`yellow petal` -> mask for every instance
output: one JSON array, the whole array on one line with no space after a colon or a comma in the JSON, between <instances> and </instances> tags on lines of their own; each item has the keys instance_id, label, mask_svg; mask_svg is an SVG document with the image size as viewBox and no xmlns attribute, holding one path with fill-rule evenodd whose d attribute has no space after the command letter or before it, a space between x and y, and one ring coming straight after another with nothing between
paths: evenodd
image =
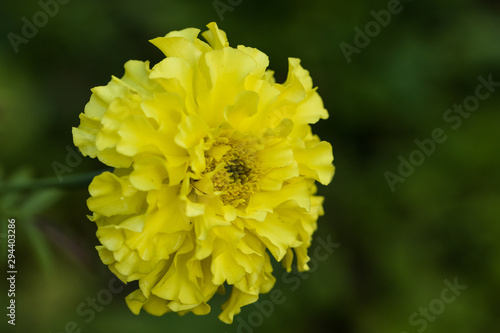
<instances>
[{"instance_id":1,"label":"yellow petal","mask_svg":"<svg viewBox=\"0 0 500 333\"><path fill-rule=\"evenodd\" d=\"M220 49L224 47L228 47L229 45L226 34L224 31L220 30L215 22L211 22L206 26L210 29L209 30L202 33L203 36L209 43L214 49Z\"/></svg>"},{"instance_id":2,"label":"yellow petal","mask_svg":"<svg viewBox=\"0 0 500 333\"><path fill-rule=\"evenodd\" d=\"M200 58L199 69L207 85L205 89L200 91L196 99L199 107L198 112L200 115L210 127L215 127L223 121L223 111L226 106L233 104L236 96L243 90L245 77L256 68L256 61L249 55L241 51L230 48L225 48L206 53Z\"/></svg>"},{"instance_id":3,"label":"yellow petal","mask_svg":"<svg viewBox=\"0 0 500 333\"><path fill-rule=\"evenodd\" d=\"M105 216L122 215L126 215L139 212L145 201L144 193L137 192L133 190L131 192L131 186L126 179L121 179L115 175L109 172L105 172L100 175L95 177L89 187L89 191L91 195L87 202L89 209Z\"/></svg>"},{"instance_id":4,"label":"yellow petal","mask_svg":"<svg viewBox=\"0 0 500 333\"><path fill-rule=\"evenodd\" d=\"M297 230L295 225L291 224L283 223L276 214L268 215L265 221L262 222L253 220L246 220L245 222L249 229L253 230L260 238L269 249L277 261L281 261L290 247L295 247L301 244L297 240Z\"/></svg>"},{"instance_id":5,"label":"yellow petal","mask_svg":"<svg viewBox=\"0 0 500 333\"><path fill-rule=\"evenodd\" d=\"M202 51L194 42L196 37L201 30L193 28L189 28L181 31L172 32L163 37L161 37L150 40L150 42L160 49L167 57L172 57L184 59L193 65L194 65L202 53Z\"/></svg>"},{"instance_id":6,"label":"yellow petal","mask_svg":"<svg viewBox=\"0 0 500 333\"><path fill-rule=\"evenodd\" d=\"M258 295L250 294L245 293L240 290L236 288L233 288L230 298L222 306L223 311L219 316L220 320L228 324L231 324L235 315L239 314L241 311L241 307L255 302L258 298Z\"/></svg>"},{"instance_id":7,"label":"yellow petal","mask_svg":"<svg viewBox=\"0 0 500 333\"><path fill-rule=\"evenodd\" d=\"M158 297L177 301L182 304L189 305L199 305L203 300L203 296L192 270L192 266L200 263L192 260L190 254L185 255L177 255L169 269L164 276L152 290L151 292Z\"/></svg>"},{"instance_id":8,"label":"yellow petal","mask_svg":"<svg viewBox=\"0 0 500 333\"><path fill-rule=\"evenodd\" d=\"M135 162L133 166L134 170L129 177L131 184L139 190L143 191L156 190L160 190L163 180L167 178L168 175L166 161L158 156L151 156L139 160Z\"/></svg>"},{"instance_id":9,"label":"yellow petal","mask_svg":"<svg viewBox=\"0 0 500 333\"><path fill-rule=\"evenodd\" d=\"M321 142L316 142L308 144L304 149L298 149L294 151L295 158L299 164L300 172L302 174L317 180L326 186L332 179L334 172L334 168L332 164L333 159L332 148L328 142L323 141Z\"/></svg>"},{"instance_id":10,"label":"yellow petal","mask_svg":"<svg viewBox=\"0 0 500 333\"><path fill-rule=\"evenodd\" d=\"M261 210L271 212L281 204L290 201L294 203L299 207L303 208L308 212L310 208L310 199L306 184L303 182L285 185L280 191L263 191L255 193L250 200L248 206L248 210Z\"/></svg>"}]
</instances>

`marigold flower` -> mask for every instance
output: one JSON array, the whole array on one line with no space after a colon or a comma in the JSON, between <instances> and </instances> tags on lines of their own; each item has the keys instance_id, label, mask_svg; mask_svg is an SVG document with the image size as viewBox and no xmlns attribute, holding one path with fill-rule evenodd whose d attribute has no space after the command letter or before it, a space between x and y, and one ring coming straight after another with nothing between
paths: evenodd
<instances>
[{"instance_id":1,"label":"marigold flower","mask_svg":"<svg viewBox=\"0 0 500 333\"><path fill-rule=\"evenodd\" d=\"M125 74L121 79L113 77L108 85L94 88L78 128L73 128L74 143L84 155L98 159L115 170L97 175L89 186L88 208L94 213L88 218L97 224L97 237L102 245L96 247L104 264L125 283L138 280L139 289L127 296L126 301L132 312L138 314L142 308L151 314L160 315L169 312L207 314L211 308L207 303L217 291L223 292L225 283L233 287L219 319L230 324L241 307L256 301L261 293L267 293L275 283L269 253L290 272L295 252L298 270L308 270L308 248L319 216L323 214L322 197L316 195L315 181L327 185L334 173L332 147L312 133L310 124L329 117L307 71L301 67L299 59L290 58L288 76L284 84L275 83L272 71L268 70L268 57L258 49L242 46L230 48L225 33L212 22L202 34L209 44L197 38L200 30L192 28L172 32L152 41L167 57L151 68L148 62L130 61L125 64Z\"/></svg>"}]
</instances>

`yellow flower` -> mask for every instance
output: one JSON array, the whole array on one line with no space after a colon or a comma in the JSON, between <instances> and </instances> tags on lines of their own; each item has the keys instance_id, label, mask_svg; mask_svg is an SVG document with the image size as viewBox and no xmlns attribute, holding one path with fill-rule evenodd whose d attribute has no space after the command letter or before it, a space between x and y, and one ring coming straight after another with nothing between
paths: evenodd
<instances>
[{"instance_id":1,"label":"yellow flower","mask_svg":"<svg viewBox=\"0 0 500 333\"><path fill-rule=\"evenodd\" d=\"M232 285L231 294L218 318L229 324L242 306L255 302L261 293L267 293L275 284L269 253L290 272L295 252L298 270L308 270L308 252L318 216L323 214L322 197L316 196L315 180L325 185L330 182L334 171L331 145L312 134L310 124L329 117L306 69L301 68L300 59L290 58L288 76L284 84L275 83L272 71L268 70L268 57L257 49L243 46L229 47L226 34L211 22L202 34L209 44L197 38L199 30L192 27L151 40L167 57L150 69L148 62L130 61L125 64L125 74L121 79L113 77L107 86L96 87L80 119L80 126L73 129L74 144L85 154L115 169L95 177L89 188L88 207L94 214L89 218L97 224L97 236L102 244L97 249L102 260L123 282L138 281L139 288L126 297L127 305L136 315L142 309L159 316L167 312L207 314L211 308L207 303L215 293L224 291L224 285Z\"/></svg>"}]
</instances>

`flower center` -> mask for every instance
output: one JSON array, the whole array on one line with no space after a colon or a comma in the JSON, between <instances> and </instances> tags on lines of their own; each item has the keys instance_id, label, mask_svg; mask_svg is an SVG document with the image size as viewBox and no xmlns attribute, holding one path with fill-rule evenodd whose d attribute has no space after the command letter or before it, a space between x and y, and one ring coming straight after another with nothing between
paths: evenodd
<instances>
[{"instance_id":1,"label":"flower center","mask_svg":"<svg viewBox=\"0 0 500 333\"><path fill-rule=\"evenodd\" d=\"M231 140L227 138L219 138L206 155L207 169L208 173L213 172L212 181L214 190L220 193L220 197L224 204L229 204L236 207L241 204L245 204L252 194L259 189L260 169L260 162L257 157L255 147L252 142Z\"/></svg>"}]
</instances>

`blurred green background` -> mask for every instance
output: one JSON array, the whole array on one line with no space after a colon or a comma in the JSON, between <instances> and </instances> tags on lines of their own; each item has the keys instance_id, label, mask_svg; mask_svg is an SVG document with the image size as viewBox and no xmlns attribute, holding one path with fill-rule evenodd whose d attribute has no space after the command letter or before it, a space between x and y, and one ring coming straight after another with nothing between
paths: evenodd
<instances>
[{"instance_id":1,"label":"blurred green background","mask_svg":"<svg viewBox=\"0 0 500 333\"><path fill-rule=\"evenodd\" d=\"M287 72L287 57L301 57L303 66L309 70L331 116L313 127L316 133L333 144L337 173L330 186L319 188L325 198L325 215L319 221L313 249L329 237L340 246L310 274L285 276L282 268L276 264L277 288L287 301L275 305L271 315L264 316L255 305L245 306L234 325L228 326L217 319L224 296L213 299L212 313L206 316L168 314L159 318L143 313L136 317L128 310L123 298L136 286L128 286L108 299L105 290L113 277L96 253L95 226L86 219L86 185L74 188L0 193L2 271L6 271L5 229L8 217L17 219L17 324L14 330L6 322L7 286L2 278L0 332L55 332L73 331L72 322L83 332L338 332L343 333L396 332L497 332L500 325L500 241L500 176L500 87L454 130L443 118L445 111L475 94L479 75L500 82L500 2L484 0L404 1L398 14L347 61L340 46L343 42L355 46L356 27L362 30L375 17L369 12L387 9L388 1L218 1L219 13L212 1L119 1L75 0L59 5L58 12L15 52L7 34L22 35L23 17L31 21L43 7L36 1L1 1L0 6L0 164L3 183L55 176L54 161L69 168L63 178L104 168L98 161L88 158L65 161L72 143L71 127L79 124L78 115L90 97L90 88L108 83L111 75L123 76L123 65L128 59L149 60L155 65L163 56L148 40L189 26L205 30L205 25L214 20L227 32L231 47L240 44L255 47L268 54L278 81L283 82ZM384 173L398 174L399 155L407 159L417 147L414 141L428 139L435 128L442 128L448 138L391 192ZM468 287L449 304L440 301L446 280L455 281ZM93 311L87 301L98 296L110 303ZM428 320L419 311L432 306Z\"/></svg>"}]
</instances>

